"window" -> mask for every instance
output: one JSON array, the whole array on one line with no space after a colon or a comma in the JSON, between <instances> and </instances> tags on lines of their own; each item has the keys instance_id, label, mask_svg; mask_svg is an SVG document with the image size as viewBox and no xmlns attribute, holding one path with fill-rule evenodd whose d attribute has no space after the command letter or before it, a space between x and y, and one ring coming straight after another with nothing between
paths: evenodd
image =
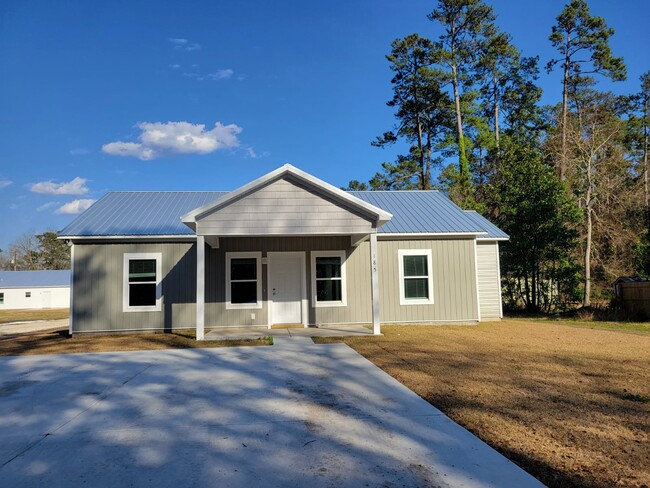
<instances>
[{"instance_id":1,"label":"window","mask_svg":"<svg viewBox=\"0 0 650 488\"><path fill-rule=\"evenodd\" d=\"M314 307L333 306L346 306L346 284L345 267L346 255L345 251L312 251L311 256L312 294L312 302Z\"/></svg>"},{"instance_id":2,"label":"window","mask_svg":"<svg viewBox=\"0 0 650 488\"><path fill-rule=\"evenodd\" d=\"M27 298L31 298L31 292L25 292L25 297Z\"/></svg>"},{"instance_id":3,"label":"window","mask_svg":"<svg viewBox=\"0 0 650 488\"><path fill-rule=\"evenodd\" d=\"M431 250L423 249L414 249L410 250L398 250L400 287L400 305L423 304L433 304L433 283L431 271Z\"/></svg>"},{"instance_id":4,"label":"window","mask_svg":"<svg viewBox=\"0 0 650 488\"><path fill-rule=\"evenodd\" d=\"M126 253L124 256L124 266L123 271L124 275L123 290L123 312L149 311L161 311L161 253Z\"/></svg>"},{"instance_id":5,"label":"window","mask_svg":"<svg viewBox=\"0 0 650 488\"><path fill-rule=\"evenodd\" d=\"M0 293L0 305L4 304L4 293Z\"/></svg>"},{"instance_id":6,"label":"window","mask_svg":"<svg viewBox=\"0 0 650 488\"><path fill-rule=\"evenodd\" d=\"M261 252L241 252L239 253L226 253L226 309L253 309L262 308Z\"/></svg>"}]
</instances>

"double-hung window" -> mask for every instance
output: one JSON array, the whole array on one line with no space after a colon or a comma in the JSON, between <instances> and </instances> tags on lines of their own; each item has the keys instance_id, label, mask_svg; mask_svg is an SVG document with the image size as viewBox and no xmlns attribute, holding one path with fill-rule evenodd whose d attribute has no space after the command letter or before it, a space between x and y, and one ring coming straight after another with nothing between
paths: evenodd
<instances>
[{"instance_id":1,"label":"double-hung window","mask_svg":"<svg viewBox=\"0 0 650 488\"><path fill-rule=\"evenodd\" d=\"M262 283L261 260L261 253L257 252L234 252L230 253L226 253L226 309L257 309L262 308Z\"/></svg>"},{"instance_id":2,"label":"double-hung window","mask_svg":"<svg viewBox=\"0 0 650 488\"><path fill-rule=\"evenodd\" d=\"M315 307L336 306L346 306L346 286L345 265L346 255L345 251L311 251L312 301Z\"/></svg>"},{"instance_id":3,"label":"double-hung window","mask_svg":"<svg viewBox=\"0 0 650 488\"><path fill-rule=\"evenodd\" d=\"M0 305L4 304L4 292L1 292L0 295Z\"/></svg>"},{"instance_id":4,"label":"double-hung window","mask_svg":"<svg viewBox=\"0 0 650 488\"><path fill-rule=\"evenodd\" d=\"M149 311L161 311L161 253L125 253L123 265L123 312Z\"/></svg>"},{"instance_id":5,"label":"double-hung window","mask_svg":"<svg viewBox=\"0 0 650 488\"><path fill-rule=\"evenodd\" d=\"M433 304L433 284L431 264L431 249L410 249L408 250L398 250L400 289L400 305Z\"/></svg>"}]
</instances>

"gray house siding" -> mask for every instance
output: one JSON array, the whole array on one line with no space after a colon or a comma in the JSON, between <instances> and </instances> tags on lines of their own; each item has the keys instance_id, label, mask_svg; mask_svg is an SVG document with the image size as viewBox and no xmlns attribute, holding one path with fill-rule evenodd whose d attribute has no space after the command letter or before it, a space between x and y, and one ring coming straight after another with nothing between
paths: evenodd
<instances>
[{"instance_id":1,"label":"gray house siding","mask_svg":"<svg viewBox=\"0 0 650 488\"><path fill-rule=\"evenodd\" d=\"M478 274L479 297L482 320L496 320L501 318L501 291L498 252L498 242L494 241L488 242L477 241Z\"/></svg>"},{"instance_id":2,"label":"gray house siding","mask_svg":"<svg viewBox=\"0 0 650 488\"><path fill-rule=\"evenodd\" d=\"M369 266L369 245L350 248L350 237L260 237L258 238L221 238L219 249L206 248L206 327L247 325L254 326L263 326L268 324L268 314L267 265L262 266L262 294L263 298L262 309L245 309L227 310L225 306L225 268L226 252L235 252L262 251L262 257L266 257L268 252L305 252L309 324L340 323L364 323L370 321L370 290L368 284L370 271ZM347 295L347 307L321 307L315 308L311 306L311 257L310 252L320 250L346 251ZM251 318L251 313L255 313L255 319Z\"/></svg>"},{"instance_id":3,"label":"gray house siding","mask_svg":"<svg viewBox=\"0 0 650 488\"><path fill-rule=\"evenodd\" d=\"M76 244L74 249L73 300L71 312L72 324L72 333L83 332L116 331L185 328L195 326L196 276L196 253L192 243L155 243L121 244L103 243L99 244ZM158 312L123 312L123 253L139 253L141 252L160 252L162 256L162 291L163 295L162 310Z\"/></svg>"},{"instance_id":4,"label":"gray house siding","mask_svg":"<svg viewBox=\"0 0 650 488\"><path fill-rule=\"evenodd\" d=\"M281 179L244 197L197 220L197 235L237 236L256 235L281 235L367 233L372 231L371 222L347 209L320 196L298 184L286 179Z\"/></svg>"},{"instance_id":5,"label":"gray house siding","mask_svg":"<svg viewBox=\"0 0 650 488\"><path fill-rule=\"evenodd\" d=\"M381 323L436 322L465 322L478 320L478 311L474 246L474 239L464 239L444 240L400 240L380 241L378 248L379 259L381 318ZM398 249L432 249L433 305L400 305L399 268Z\"/></svg>"},{"instance_id":6,"label":"gray house siding","mask_svg":"<svg viewBox=\"0 0 650 488\"><path fill-rule=\"evenodd\" d=\"M194 243L159 243L113 244L104 242L96 244L75 244L74 259L74 296L72 314L73 332L89 332L143 330L166 330L195 327L196 271L196 252ZM365 241L356 247L350 247L350 236L330 236L326 237L268 237L234 238L222 237L216 250L206 245L205 327L232 326L268 326L267 264L262 266L262 309L227 309L225 305L225 265L227 252L261 252L264 258L270 252L305 252L308 324L371 323L369 243ZM473 239L444 240L380 240L378 246L381 322L445 322L477 320L477 294ZM123 253L160 252L162 256L162 310L158 312L123 312ZM311 251L319 250L346 251L347 306L312 307ZM430 305L400 305L398 249L431 249L434 303Z\"/></svg>"}]
</instances>

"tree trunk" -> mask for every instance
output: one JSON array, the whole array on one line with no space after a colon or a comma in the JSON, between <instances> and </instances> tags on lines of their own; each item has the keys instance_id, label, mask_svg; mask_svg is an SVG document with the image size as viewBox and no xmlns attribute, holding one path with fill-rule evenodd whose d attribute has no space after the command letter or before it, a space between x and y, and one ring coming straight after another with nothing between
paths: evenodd
<instances>
[{"instance_id":1,"label":"tree trunk","mask_svg":"<svg viewBox=\"0 0 650 488\"><path fill-rule=\"evenodd\" d=\"M562 116L561 143L561 157L558 172L559 177L561 181L565 181L566 174L565 174L567 163L567 138L568 104L568 87L569 65L569 60L567 56L564 64L563 87Z\"/></svg>"},{"instance_id":2,"label":"tree trunk","mask_svg":"<svg viewBox=\"0 0 650 488\"><path fill-rule=\"evenodd\" d=\"M590 264L592 241L592 211L591 192L591 188L588 188L586 199L586 218L587 222L585 254L584 260L585 280L583 306L588 308L591 304L590 296L591 288L591 275Z\"/></svg>"},{"instance_id":3,"label":"tree trunk","mask_svg":"<svg viewBox=\"0 0 650 488\"><path fill-rule=\"evenodd\" d=\"M459 151L459 171L462 177L464 178L469 175L469 169L467 165L462 124L462 118L458 86L456 66L454 62L452 65L452 81L456 113L457 131Z\"/></svg>"},{"instance_id":4,"label":"tree trunk","mask_svg":"<svg viewBox=\"0 0 650 488\"><path fill-rule=\"evenodd\" d=\"M497 151L499 148L499 142L500 137L499 126L499 103L497 83L497 79L496 74L493 74L494 92L493 91L494 114L494 119L493 123L494 123L495 140Z\"/></svg>"},{"instance_id":5,"label":"tree trunk","mask_svg":"<svg viewBox=\"0 0 650 488\"><path fill-rule=\"evenodd\" d=\"M646 99L643 105L643 188L645 200L645 204L646 212L648 209L648 100Z\"/></svg>"}]
</instances>

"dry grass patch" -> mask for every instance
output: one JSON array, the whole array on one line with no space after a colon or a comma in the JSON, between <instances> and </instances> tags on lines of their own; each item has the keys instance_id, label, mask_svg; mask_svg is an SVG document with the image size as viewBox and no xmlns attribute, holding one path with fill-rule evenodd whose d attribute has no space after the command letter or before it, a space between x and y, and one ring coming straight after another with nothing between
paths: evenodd
<instances>
[{"instance_id":1,"label":"dry grass patch","mask_svg":"<svg viewBox=\"0 0 650 488\"><path fill-rule=\"evenodd\" d=\"M124 351L168 349L195 348L203 348L258 345L269 345L273 342L268 338L253 340L223 341L195 341L195 331L182 331L169 333L112 335L102 335L69 337L67 331L63 329L58 329L43 332L5 336L0 336L0 356L43 354L78 353Z\"/></svg>"},{"instance_id":2,"label":"dry grass patch","mask_svg":"<svg viewBox=\"0 0 650 488\"><path fill-rule=\"evenodd\" d=\"M562 487L650 486L650 380L650 335L573 327L550 322L507 320L500 323L487 323L476 326L383 326L384 338L345 338L346 343L549 486Z\"/></svg>"},{"instance_id":3,"label":"dry grass patch","mask_svg":"<svg viewBox=\"0 0 650 488\"><path fill-rule=\"evenodd\" d=\"M69 318L69 308L63 308L61 309L27 310L29 309L19 310L0 310L0 324L3 323L28 321L45 320L52 320L65 319Z\"/></svg>"}]
</instances>

